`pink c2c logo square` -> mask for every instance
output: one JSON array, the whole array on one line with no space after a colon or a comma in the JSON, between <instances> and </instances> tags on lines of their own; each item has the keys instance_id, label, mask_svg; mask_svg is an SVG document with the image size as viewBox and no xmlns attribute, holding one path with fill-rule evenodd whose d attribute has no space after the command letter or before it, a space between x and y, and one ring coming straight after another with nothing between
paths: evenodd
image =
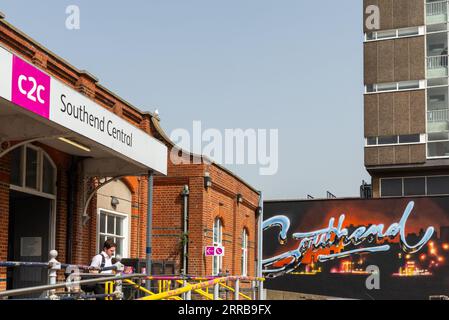
<instances>
[{"instance_id":1,"label":"pink c2c logo square","mask_svg":"<svg viewBox=\"0 0 449 320\"><path fill-rule=\"evenodd\" d=\"M49 119L50 99L50 77L35 67L19 58L14 55L13 59L12 86L12 102L28 110L45 118Z\"/></svg>"}]
</instances>

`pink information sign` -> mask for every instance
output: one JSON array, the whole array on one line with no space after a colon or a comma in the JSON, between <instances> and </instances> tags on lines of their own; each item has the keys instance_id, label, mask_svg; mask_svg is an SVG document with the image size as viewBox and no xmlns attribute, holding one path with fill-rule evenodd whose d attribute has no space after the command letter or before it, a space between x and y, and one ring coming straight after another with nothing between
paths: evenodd
<instances>
[{"instance_id":1,"label":"pink information sign","mask_svg":"<svg viewBox=\"0 0 449 320\"><path fill-rule=\"evenodd\" d=\"M32 112L48 119L50 111L50 76L46 74L30 64L15 56L13 58L12 83L12 102Z\"/></svg>"},{"instance_id":2,"label":"pink information sign","mask_svg":"<svg viewBox=\"0 0 449 320\"><path fill-rule=\"evenodd\" d=\"M224 247L218 246L206 246L205 249L205 255L208 256L224 256Z\"/></svg>"},{"instance_id":3,"label":"pink information sign","mask_svg":"<svg viewBox=\"0 0 449 320\"><path fill-rule=\"evenodd\" d=\"M211 246L207 246L205 249L205 255L208 256L214 256L215 254L215 247Z\"/></svg>"}]
</instances>

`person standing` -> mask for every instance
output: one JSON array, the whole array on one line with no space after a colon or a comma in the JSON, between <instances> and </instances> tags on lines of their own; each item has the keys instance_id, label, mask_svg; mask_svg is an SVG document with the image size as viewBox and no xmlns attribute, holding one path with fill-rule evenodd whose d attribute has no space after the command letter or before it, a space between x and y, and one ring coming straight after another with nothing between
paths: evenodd
<instances>
[{"instance_id":1,"label":"person standing","mask_svg":"<svg viewBox=\"0 0 449 320\"><path fill-rule=\"evenodd\" d=\"M106 270L102 271L101 269L111 267L113 266L112 259L115 254L117 246L112 240L106 240L104 243L102 252L93 257L91 264L91 267L97 270L100 270L100 273L106 275L113 274L113 270ZM105 294L105 287L104 283L96 284L94 292L97 294Z\"/></svg>"}]
</instances>

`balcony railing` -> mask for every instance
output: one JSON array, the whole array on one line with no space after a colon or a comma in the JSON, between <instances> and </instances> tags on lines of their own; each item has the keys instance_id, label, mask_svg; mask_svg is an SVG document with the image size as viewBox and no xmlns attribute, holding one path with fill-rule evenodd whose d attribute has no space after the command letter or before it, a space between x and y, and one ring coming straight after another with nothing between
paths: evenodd
<instances>
[{"instance_id":1,"label":"balcony railing","mask_svg":"<svg viewBox=\"0 0 449 320\"><path fill-rule=\"evenodd\" d=\"M427 58L427 68L430 69L447 68L448 66L448 56L446 55L442 55L440 56L432 56Z\"/></svg>"},{"instance_id":2,"label":"balcony railing","mask_svg":"<svg viewBox=\"0 0 449 320\"><path fill-rule=\"evenodd\" d=\"M449 109L440 109L442 110L438 110L428 111L427 116L428 114L428 122L440 122L449 121Z\"/></svg>"},{"instance_id":3,"label":"balcony railing","mask_svg":"<svg viewBox=\"0 0 449 320\"><path fill-rule=\"evenodd\" d=\"M449 1L441 1L437 2L432 2L427 4L427 16L433 16L447 14L448 2Z\"/></svg>"}]
</instances>

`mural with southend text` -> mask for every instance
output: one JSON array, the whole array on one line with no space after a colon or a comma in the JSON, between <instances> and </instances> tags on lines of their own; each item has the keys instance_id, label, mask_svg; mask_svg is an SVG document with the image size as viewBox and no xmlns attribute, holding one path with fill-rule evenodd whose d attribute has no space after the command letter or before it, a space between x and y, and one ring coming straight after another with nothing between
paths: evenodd
<instances>
[{"instance_id":1,"label":"mural with southend text","mask_svg":"<svg viewBox=\"0 0 449 320\"><path fill-rule=\"evenodd\" d=\"M264 204L264 253L263 268L264 276L268 278L265 286L269 289L347 298L368 299L427 299L431 295L449 294L449 197L423 197L416 198L378 199L366 200L358 199L299 201L269 201ZM368 266L378 266L380 273L380 290L369 290L366 285L366 281L370 274Z\"/></svg>"}]
</instances>

